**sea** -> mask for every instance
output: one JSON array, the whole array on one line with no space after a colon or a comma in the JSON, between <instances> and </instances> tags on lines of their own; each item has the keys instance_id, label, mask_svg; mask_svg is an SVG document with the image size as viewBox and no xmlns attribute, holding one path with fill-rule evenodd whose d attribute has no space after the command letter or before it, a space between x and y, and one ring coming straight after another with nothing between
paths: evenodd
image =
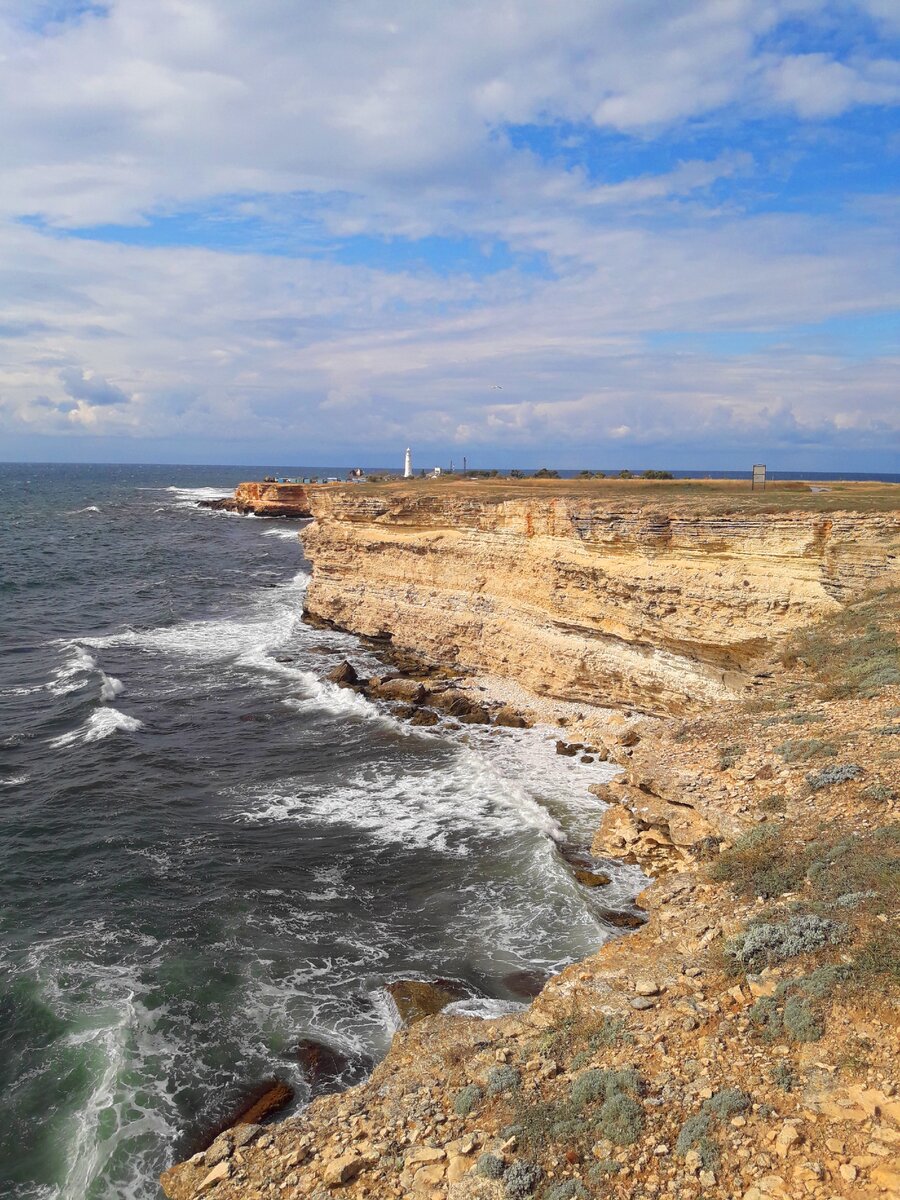
<instances>
[{"instance_id":1,"label":"sea","mask_svg":"<svg viewBox=\"0 0 900 1200\"><path fill-rule=\"evenodd\" d=\"M346 657L363 673L379 669L371 651L350 635L311 628L301 618L310 569L302 554L302 521L242 517L197 507L263 468L0 465L0 1098L0 1196L26 1200L158 1200L160 1170L200 1148L266 1079L282 1079L295 1089L294 1110L309 1102L312 1085L298 1047L311 1038L341 1056L334 1087L360 1080L386 1051L399 1020L384 985L396 979L450 979L464 995L450 1011L487 1017L523 1006L522 973L555 972L615 935L600 908L626 907L643 883L636 867L617 866L601 900L574 880L560 846L587 843L600 815L588 785L610 778L612 768L557 755L555 729L412 728L381 706L326 682L327 672ZM327 469L268 467L264 473L329 475Z\"/></svg>"}]
</instances>

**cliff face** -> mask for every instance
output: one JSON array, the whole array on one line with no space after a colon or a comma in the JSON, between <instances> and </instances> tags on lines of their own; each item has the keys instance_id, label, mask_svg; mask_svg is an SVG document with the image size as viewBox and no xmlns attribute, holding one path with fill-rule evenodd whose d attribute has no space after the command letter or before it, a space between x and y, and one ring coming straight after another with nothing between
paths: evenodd
<instances>
[{"instance_id":1,"label":"cliff face","mask_svg":"<svg viewBox=\"0 0 900 1200\"><path fill-rule=\"evenodd\" d=\"M276 517L309 517L311 513L308 488L304 485L257 482L246 482L238 485L232 497L216 500L199 502L202 506L214 509Z\"/></svg>"},{"instance_id":2,"label":"cliff face","mask_svg":"<svg viewBox=\"0 0 900 1200\"><path fill-rule=\"evenodd\" d=\"M419 485L382 494L334 488L310 492L314 523L303 537L314 570L306 601L308 613L365 635L390 635L395 646L419 652L431 659L512 678L532 692L600 705L631 705L650 712L680 712L739 694L766 665L779 637L839 608L843 600L899 570L900 515L814 512L704 514L686 506L669 508L589 499L473 497Z\"/></svg>"}]
</instances>

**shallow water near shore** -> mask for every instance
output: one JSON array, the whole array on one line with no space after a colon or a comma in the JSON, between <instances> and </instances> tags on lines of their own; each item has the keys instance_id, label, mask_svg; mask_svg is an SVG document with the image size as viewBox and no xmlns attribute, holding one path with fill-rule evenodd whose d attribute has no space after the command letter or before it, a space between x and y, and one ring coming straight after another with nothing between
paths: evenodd
<instances>
[{"instance_id":1,"label":"shallow water near shore","mask_svg":"<svg viewBox=\"0 0 900 1200\"><path fill-rule=\"evenodd\" d=\"M522 1000L508 984L510 974L537 967L551 971L591 952L609 935L591 894L574 882L554 843L588 840L600 812L586 788L612 772L555 755L553 730L416 730L379 707L322 681L328 669L347 656L363 669L376 664L353 637L304 626L300 609L309 571L296 535L303 523L237 517L196 508L196 499L228 493L248 469L2 466L2 592L8 619L0 663L0 1078L6 1119L0 1126L0 1196L68 1200L159 1197L158 1173L232 1113L255 1082L275 1075L293 1084L300 1104L310 1095L295 1048L304 1037L322 1040L357 1062L356 1073L385 1052L395 1025L382 985L397 977L453 978L471 990L482 1013ZM618 867L601 905L624 903L641 885L635 869Z\"/></svg>"}]
</instances>

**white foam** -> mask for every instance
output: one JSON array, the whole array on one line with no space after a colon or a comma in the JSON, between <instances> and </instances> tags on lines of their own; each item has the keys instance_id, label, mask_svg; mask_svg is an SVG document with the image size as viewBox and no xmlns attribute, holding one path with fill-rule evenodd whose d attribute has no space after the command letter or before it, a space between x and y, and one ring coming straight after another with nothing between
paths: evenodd
<instances>
[{"instance_id":1,"label":"white foam","mask_svg":"<svg viewBox=\"0 0 900 1200\"><path fill-rule=\"evenodd\" d=\"M69 646L70 652L68 661L59 669L54 677L47 685L47 689L56 695L61 696L80 689L85 686L88 681L86 677L97 670L97 659L81 645L72 642Z\"/></svg>"},{"instance_id":2,"label":"white foam","mask_svg":"<svg viewBox=\"0 0 900 1200\"><path fill-rule=\"evenodd\" d=\"M79 639L85 644L98 648L127 645L211 663L240 659L244 665L261 666L274 671L280 666L266 656L265 652L276 649L288 638L301 618L301 606L299 599L309 580L308 574L300 570L287 585L274 589L262 589L249 603L246 617L239 619L202 620L190 621L143 631L131 630L109 636Z\"/></svg>"},{"instance_id":3,"label":"white foam","mask_svg":"<svg viewBox=\"0 0 900 1200\"><path fill-rule=\"evenodd\" d=\"M523 1011L528 1007L528 1003L482 997L472 997L453 1002L441 1010L443 1014L462 1017L474 1017L487 1020L494 1019Z\"/></svg>"},{"instance_id":4,"label":"white foam","mask_svg":"<svg viewBox=\"0 0 900 1200\"><path fill-rule=\"evenodd\" d=\"M380 842L428 849L460 857L470 853L466 835L490 829L500 832L515 832L524 823L555 841L563 838L560 824L517 783L501 778L484 758L461 746L451 761L436 768L432 762L404 773L393 760L360 767L347 782L324 789L316 783L299 782L293 794L279 787L259 794L256 802L237 815L251 822L312 821L327 825L349 825Z\"/></svg>"},{"instance_id":5,"label":"white foam","mask_svg":"<svg viewBox=\"0 0 900 1200\"><path fill-rule=\"evenodd\" d=\"M26 774L16 776L11 776L4 779L0 780L0 786L5 787L12 787L19 786L27 782L30 777Z\"/></svg>"},{"instance_id":6,"label":"white foam","mask_svg":"<svg viewBox=\"0 0 900 1200\"><path fill-rule=\"evenodd\" d=\"M263 536L272 537L286 540L299 541L299 530L295 529L268 529L263 532Z\"/></svg>"},{"instance_id":7,"label":"white foam","mask_svg":"<svg viewBox=\"0 0 900 1200\"><path fill-rule=\"evenodd\" d=\"M78 743L88 743L101 740L117 732L134 732L143 727L143 722L112 707L104 707L94 712L80 728L50 740L49 745L59 748Z\"/></svg>"},{"instance_id":8,"label":"white foam","mask_svg":"<svg viewBox=\"0 0 900 1200\"><path fill-rule=\"evenodd\" d=\"M77 510L68 510L66 515L77 515L87 513L100 513L100 508L95 505L91 505Z\"/></svg>"},{"instance_id":9,"label":"white foam","mask_svg":"<svg viewBox=\"0 0 900 1200\"><path fill-rule=\"evenodd\" d=\"M104 702L108 702L124 692L125 688L121 680L115 677L107 675L106 673L101 671L101 682L100 699Z\"/></svg>"}]
</instances>

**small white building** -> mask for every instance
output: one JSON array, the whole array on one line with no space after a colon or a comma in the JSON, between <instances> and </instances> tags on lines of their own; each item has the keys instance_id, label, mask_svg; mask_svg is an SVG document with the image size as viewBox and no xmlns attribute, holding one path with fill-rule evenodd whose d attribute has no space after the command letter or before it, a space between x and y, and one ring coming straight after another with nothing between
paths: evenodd
<instances>
[{"instance_id":1,"label":"small white building","mask_svg":"<svg viewBox=\"0 0 900 1200\"><path fill-rule=\"evenodd\" d=\"M405 452L404 478L411 478L413 474L411 458L411 449L407 448Z\"/></svg>"}]
</instances>

